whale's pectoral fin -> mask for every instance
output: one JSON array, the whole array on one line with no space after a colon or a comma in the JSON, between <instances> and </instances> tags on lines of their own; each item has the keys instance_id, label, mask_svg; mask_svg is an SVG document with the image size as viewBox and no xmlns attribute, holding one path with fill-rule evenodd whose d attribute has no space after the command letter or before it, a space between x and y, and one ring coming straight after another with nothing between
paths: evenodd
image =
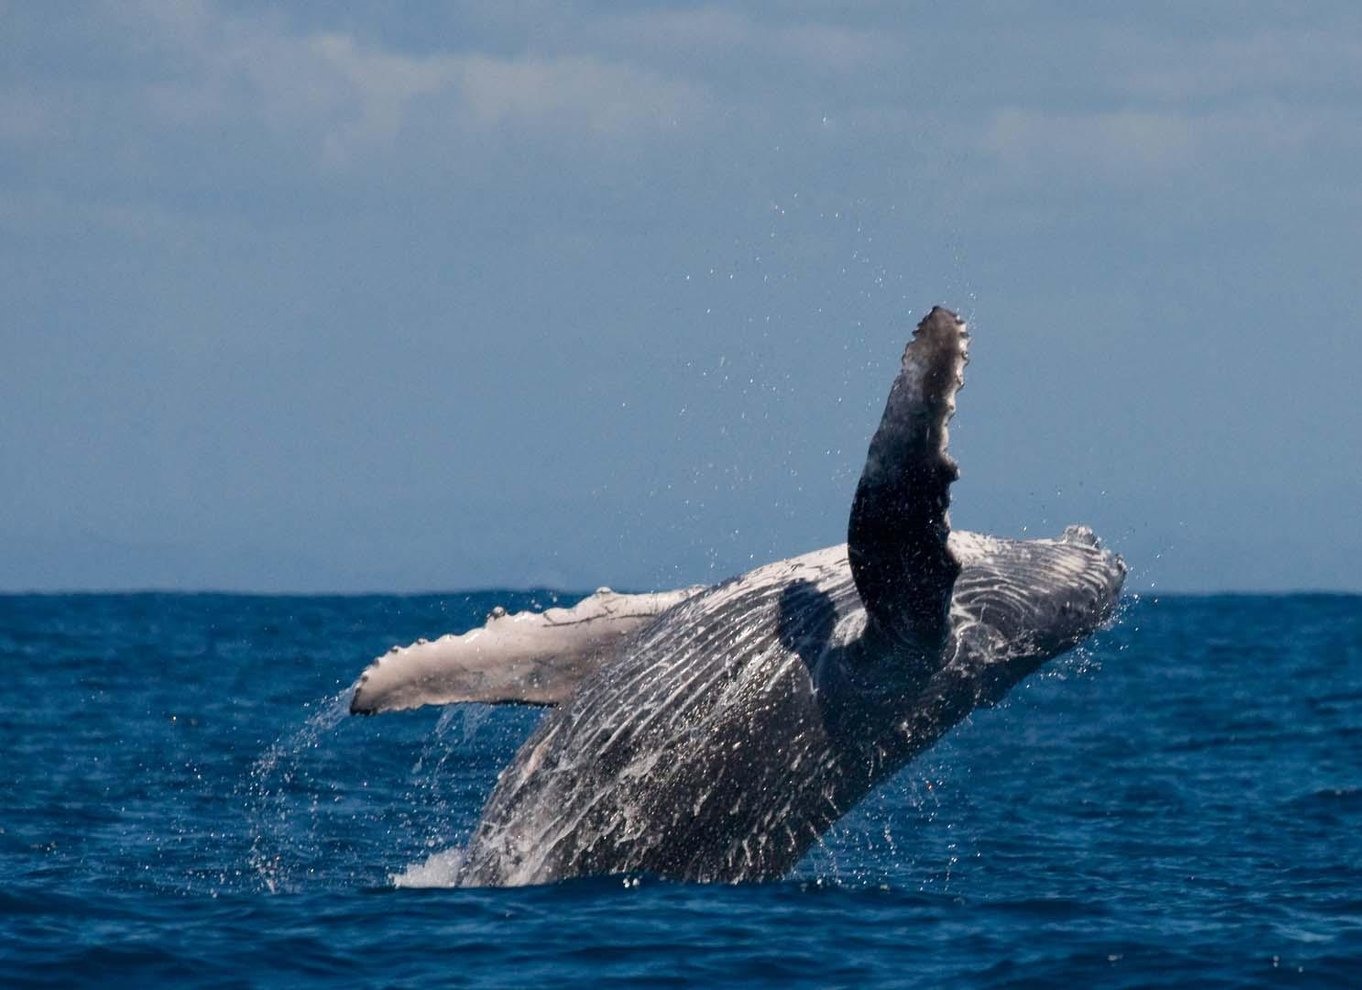
<instances>
[{"instance_id":1,"label":"whale's pectoral fin","mask_svg":"<svg viewBox=\"0 0 1362 990\"><path fill-rule=\"evenodd\" d=\"M351 714L368 714L459 702L556 704L571 696L581 680L615 655L623 640L667 610L704 589L698 586L674 591L632 595L601 589L572 608L510 614L503 609L494 609L483 626L463 634L393 648L365 669L355 686L350 703Z\"/></svg>"},{"instance_id":2,"label":"whale's pectoral fin","mask_svg":"<svg viewBox=\"0 0 1362 990\"><path fill-rule=\"evenodd\" d=\"M872 440L850 515L847 551L856 588L873 622L898 642L928 650L940 649L947 633L950 596L960 566L947 546L949 486L958 476L957 466L947 452L948 422L955 410L955 396L963 381L968 339L965 324L949 311L937 306L918 326L904 354L901 371L892 385L882 420Z\"/></svg>"}]
</instances>

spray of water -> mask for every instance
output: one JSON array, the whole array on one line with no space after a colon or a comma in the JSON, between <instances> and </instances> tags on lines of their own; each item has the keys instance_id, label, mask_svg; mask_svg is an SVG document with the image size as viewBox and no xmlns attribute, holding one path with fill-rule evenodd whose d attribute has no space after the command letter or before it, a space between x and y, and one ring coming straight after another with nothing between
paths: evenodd
<instances>
[{"instance_id":1,"label":"spray of water","mask_svg":"<svg viewBox=\"0 0 1362 990\"><path fill-rule=\"evenodd\" d=\"M308 754L320 748L322 742L348 716L349 688L314 705L314 710L300 728L276 741L255 761L244 785L247 811L252 827L250 866L270 893L293 889L297 884L291 865L315 860L315 851L309 848L313 838L311 832L301 832L295 827L295 806L304 795L315 817L319 802L315 783L303 764Z\"/></svg>"},{"instance_id":2,"label":"spray of water","mask_svg":"<svg viewBox=\"0 0 1362 990\"><path fill-rule=\"evenodd\" d=\"M456 706L444 711L432 731L423 731L419 750L406 775L390 766L394 754L401 761L408 740L367 731L348 717L350 688L312 704L302 725L281 737L257 759L238 790L251 828L249 871L270 893L288 893L324 885L349 886L402 881L411 873L411 885L449 885L456 870L459 844L465 839L471 805L467 777L462 764L482 741L477 737L491 721L491 708L479 705ZM421 852L430 857L427 882L420 882L420 864L392 877L383 869Z\"/></svg>"}]
</instances>

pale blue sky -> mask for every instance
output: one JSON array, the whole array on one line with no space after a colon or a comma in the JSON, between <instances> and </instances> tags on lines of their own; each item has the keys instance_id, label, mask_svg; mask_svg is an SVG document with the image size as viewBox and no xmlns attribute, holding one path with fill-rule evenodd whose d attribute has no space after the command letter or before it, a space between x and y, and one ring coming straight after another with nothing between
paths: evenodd
<instances>
[{"instance_id":1,"label":"pale blue sky","mask_svg":"<svg viewBox=\"0 0 1362 990\"><path fill-rule=\"evenodd\" d=\"M850 494L910 326L938 301L972 319L974 354L952 439L963 469L952 517L959 528L1043 536L1088 521L1132 562L1131 590L1362 589L1359 249L1362 245L1362 12L1348 3L1048 4L352 4L0 3L0 589L434 590L509 585L656 587L712 579L844 538Z\"/></svg>"}]
</instances>

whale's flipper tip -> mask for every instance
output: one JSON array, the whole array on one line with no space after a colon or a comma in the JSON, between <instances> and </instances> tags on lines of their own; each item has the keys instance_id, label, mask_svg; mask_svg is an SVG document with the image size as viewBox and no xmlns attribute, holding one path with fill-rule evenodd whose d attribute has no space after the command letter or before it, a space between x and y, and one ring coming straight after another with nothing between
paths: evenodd
<instances>
[{"instance_id":1,"label":"whale's flipper tip","mask_svg":"<svg viewBox=\"0 0 1362 990\"><path fill-rule=\"evenodd\" d=\"M369 716L376 714L384 710L383 706L372 698L372 692L366 691L366 684L368 680L368 674L366 671L356 682L352 688L348 710L350 715Z\"/></svg>"}]
</instances>

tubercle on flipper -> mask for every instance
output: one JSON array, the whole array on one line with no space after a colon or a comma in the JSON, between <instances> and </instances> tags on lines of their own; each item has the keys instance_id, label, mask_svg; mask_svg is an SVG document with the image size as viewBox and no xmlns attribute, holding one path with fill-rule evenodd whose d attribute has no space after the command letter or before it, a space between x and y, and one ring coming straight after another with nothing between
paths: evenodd
<instances>
[{"instance_id":1,"label":"tubercle on flipper","mask_svg":"<svg viewBox=\"0 0 1362 990\"><path fill-rule=\"evenodd\" d=\"M957 410L956 395L965 385L965 369L969 363L969 346L971 338L967 323L953 311L937 304L915 328L911 339L905 348L902 363L904 370L909 370L916 355L914 344L923 341L932 348L931 357L939 356L943 348L948 352L943 356L949 361L952 384L940 398L947 412L940 424L941 434L940 453L951 465L955 463L948 453L949 437L948 427ZM921 375L923 383L930 383L934 372L947 369L933 369Z\"/></svg>"}]
</instances>

